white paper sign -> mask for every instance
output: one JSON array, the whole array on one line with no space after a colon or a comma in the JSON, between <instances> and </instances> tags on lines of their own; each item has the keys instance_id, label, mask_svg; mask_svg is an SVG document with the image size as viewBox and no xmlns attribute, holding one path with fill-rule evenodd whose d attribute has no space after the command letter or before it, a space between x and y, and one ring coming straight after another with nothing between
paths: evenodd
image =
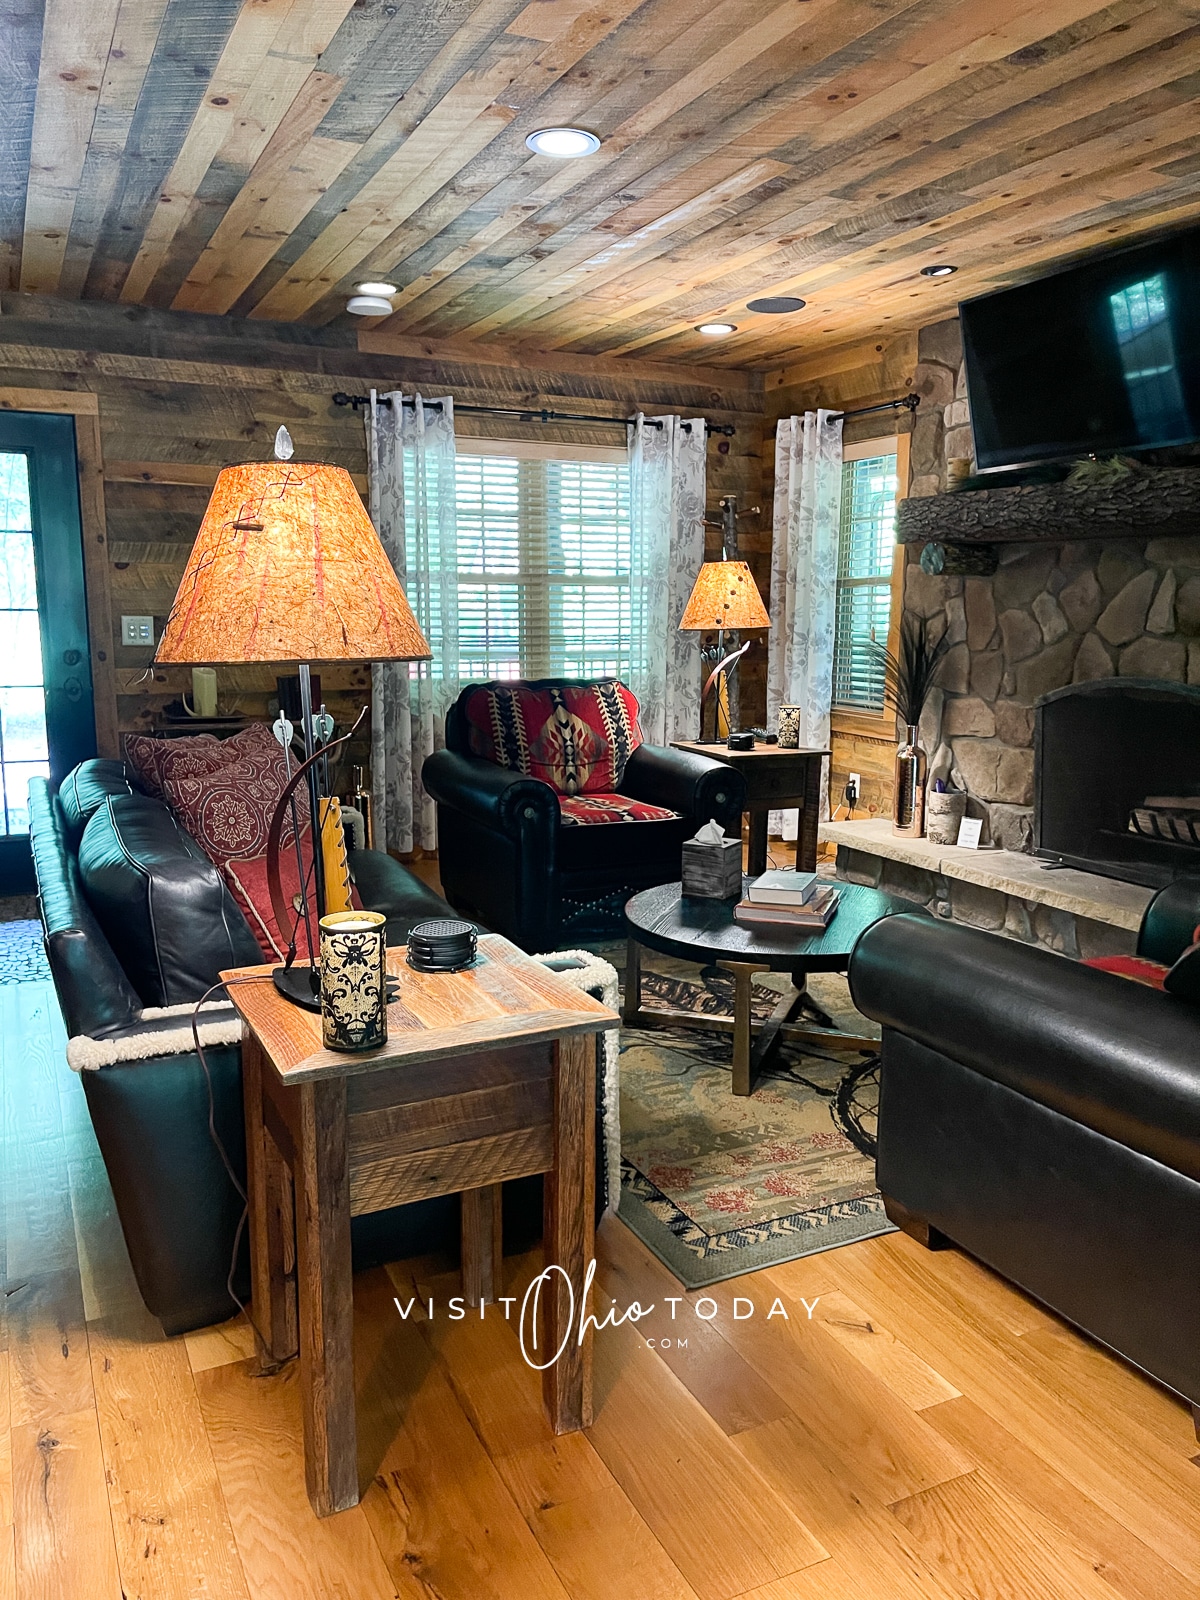
<instances>
[{"instance_id":1,"label":"white paper sign","mask_svg":"<svg viewBox=\"0 0 1200 1600\"><path fill-rule=\"evenodd\" d=\"M973 849L978 849L980 845L983 819L979 818L964 817L961 821L957 838L958 847Z\"/></svg>"}]
</instances>

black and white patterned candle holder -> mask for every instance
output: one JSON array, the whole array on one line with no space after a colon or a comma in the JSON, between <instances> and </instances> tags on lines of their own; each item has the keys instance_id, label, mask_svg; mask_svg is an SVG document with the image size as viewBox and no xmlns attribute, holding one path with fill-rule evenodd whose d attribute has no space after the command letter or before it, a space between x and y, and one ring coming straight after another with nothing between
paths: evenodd
<instances>
[{"instance_id":1,"label":"black and white patterned candle holder","mask_svg":"<svg viewBox=\"0 0 1200 1600\"><path fill-rule=\"evenodd\" d=\"M380 1048L387 1040L387 1015L385 957L385 916L376 912L353 910L325 915L320 921L321 1014L324 1046L329 1049L348 1052Z\"/></svg>"},{"instance_id":2,"label":"black and white patterned candle holder","mask_svg":"<svg viewBox=\"0 0 1200 1600\"><path fill-rule=\"evenodd\" d=\"M799 737L801 713L802 707L782 704L779 709L778 718L778 747L782 749L796 749L799 745Z\"/></svg>"}]
</instances>

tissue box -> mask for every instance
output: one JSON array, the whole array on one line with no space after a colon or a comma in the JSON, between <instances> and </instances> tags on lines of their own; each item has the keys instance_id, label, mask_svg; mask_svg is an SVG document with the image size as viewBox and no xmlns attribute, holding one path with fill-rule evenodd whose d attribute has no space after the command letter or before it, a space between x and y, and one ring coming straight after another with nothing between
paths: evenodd
<instances>
[{"instance_id":1,"label":"tissue box","mask_svg":"<svg viewBox=\"0 0 1200 1600\"><path fill-rule=\"evenodd\" d=\"M740 839L726 838L718 844L704 843L691 839L684 842L682 848L682 893L686 896L731 900L741 899L742 893L742 847Z\"/></svg>"}]
</instances>

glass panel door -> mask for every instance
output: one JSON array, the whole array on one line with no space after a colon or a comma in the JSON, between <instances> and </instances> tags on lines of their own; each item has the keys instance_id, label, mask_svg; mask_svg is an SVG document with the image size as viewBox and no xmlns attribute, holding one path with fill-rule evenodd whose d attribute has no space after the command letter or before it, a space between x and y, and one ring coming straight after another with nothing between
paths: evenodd
<instances>
[{"instance_id":1,"label":"glass panel door","mask_svg":"<svg viewBox=\"0 0 1200 1600\"><path fill-rule=\"evenodd\" d=\"M29 783L35 778L57 784L76 763L96 753L74 427L71 416L13 412L0 414L0 895L25 894L34 888L29 839Z\"/></svg>"},{"instance_id":2,"label":"glass panel door","mask_svg":"<svg viewBox=\"0 0 1200 1600\"><path fill-rule=\"evenodd\" d=\"M8 838L29 834L28 783L33 775L49 778L49 757L31 506L29 460L24 452L0 452L0 807L0 835Z\"/></svg>"}]
</instances>

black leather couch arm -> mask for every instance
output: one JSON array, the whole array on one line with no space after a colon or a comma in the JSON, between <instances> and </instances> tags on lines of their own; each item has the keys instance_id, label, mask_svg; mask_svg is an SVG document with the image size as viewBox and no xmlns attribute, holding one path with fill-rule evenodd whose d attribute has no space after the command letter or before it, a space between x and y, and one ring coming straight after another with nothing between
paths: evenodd
<instances>
[{"instance_id":1,"label":"black leather couch arm","mask_svg":"<svg viewBox=\"0 0 1200 1600\"><path fill-rule=\"evenodd\" d=\"M83 892L75 856L67 839L68 829L59 801L44 778L33 778L29 786L31 842L47 949L56 992L69 1036L99 1033L130 1026L140 1014L142 1003L111 948Z\"/></svg>"},{"instance_id":2,"label":"black leather couch arm","mask_svg":"<svg viewBox=\"0 0 1200 1600\"><path fill-rule=\"evenodd\" d=\"M1137 951L1145 959L1170 966L1192 942L1200 920L1200 876L1183 876L1158 892L1146 910L1140 930Z\"/></svg>"},{"instance_id":3,"label":"black leather couch arm","mask_svg":"<svg viewBox=\"0 0 1200 1600\"><path fill-rule=\"evenodd\" d=\"M541 826L551 838L559 825L558 798L548 784L477 757L444 749L431 754L424 762L421 777L424 787L437 803L448 807L483 826L514 838L530 826Z\"/></svg>"},{"instance_id":4,"label":"black leather couch arm","mask_svg":"<svg viewBox=\"0 0 1200 1600\"><path fill-rule=\"evenodd\" d=\"M726 763L689 751L643 744L629 758L620 788L621 793L647 803L668 807L699 824L714 818L729 832L738 834L745 801L745 782L742 776Z\"/></svg>"},{"instance_id":5,"label":"black leather couch arm","mask_svg":"<svg viewBox=\"0 0 1200 1600\"><path fill-rule=\"evenodd\" d=\"M968 927L905 913L874 924L860 937L848 971L854 1005L885 1028L883 1105L887 1094L886 1030L893 1030L1180 1172L1200 1181L1200 1007L1057 955Z\"/></svg>"}]
</instances>

